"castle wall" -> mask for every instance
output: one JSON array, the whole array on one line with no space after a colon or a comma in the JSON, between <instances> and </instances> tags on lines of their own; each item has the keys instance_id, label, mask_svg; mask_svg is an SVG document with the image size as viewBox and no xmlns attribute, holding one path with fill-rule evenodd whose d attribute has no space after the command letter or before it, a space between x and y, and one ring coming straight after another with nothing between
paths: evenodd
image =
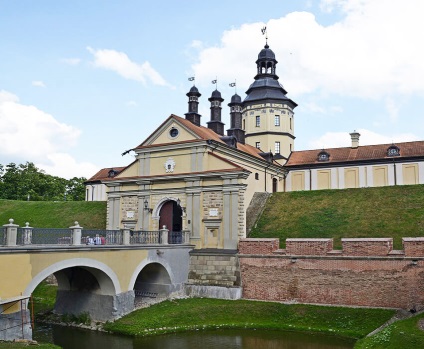
<instances>
[{"instance_id":1,"label":"castle wall","mask_svg":"<svg viewBox=\"0 0 424 349\"><path fill-rule=\"evenodd\" d=\"M333 250L333 239L286 239L286 249L279 249L279 239L242 239L239 243L239 256L243 293L243 298L276 301L339 305L419 309L424 308L424 238L403 238L404 250L393 250L393 239L367 239L342 239L342 250Z\"/></svg>"}]
</instances>

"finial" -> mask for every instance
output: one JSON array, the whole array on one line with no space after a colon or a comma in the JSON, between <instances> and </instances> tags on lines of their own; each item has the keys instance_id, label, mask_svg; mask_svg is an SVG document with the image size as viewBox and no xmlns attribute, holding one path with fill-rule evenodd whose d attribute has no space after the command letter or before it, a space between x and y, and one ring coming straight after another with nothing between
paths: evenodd
<instances>
[{"instance_id":1,"label":"finial","mask_svg":"<svg viewBox=\"0 0 424 349\"><path fill-rule=\"evenodd\" d=\"M194 82L195 80L195 76L191 77L190 78L189 76L188 81L193 81L193 86L195 86L195 82Z\"/></svg>"},{"instance_id":2,"label":"finial","mask_svg":"<svg viewBox=\"0 0 424 349\"><path fill-rule=\"evenodd\" d=\"M14 219L10 218L12 219L9 219L9 223L12 224L14 223Z\"/></svg>"},{"instance_id":3,"label":"finial","mask_svg":"<svg viewBox=\"0 0 424 349\"><path fill-rule=\"evenodd\" d=\"M266 41L266 43L265 48L268 49L269 47L267 42L268 38L267 32L267 28L265 25L261 30L262 34L265 35Z\"/></svg>"},{"instance_id":4,"label":"finial","mask_svg":"<svg viewBox=\"0 0 424 349\"><path fill-rule=\"evenodd\" d=\"M235 87L235 93L237 93L236 84L236 80L235 78L234 82L229 84L230 87Z\"/></svg>"},{"instance_id":5,"label":"finial","mask_svg":"<svg viewBox=\"0 0 424 349\"><path fill-rule=\"evenodd\" d=\"M24 223L26 224L26 227L29 227L29 222Z\"/></svg>"}]
</instances>

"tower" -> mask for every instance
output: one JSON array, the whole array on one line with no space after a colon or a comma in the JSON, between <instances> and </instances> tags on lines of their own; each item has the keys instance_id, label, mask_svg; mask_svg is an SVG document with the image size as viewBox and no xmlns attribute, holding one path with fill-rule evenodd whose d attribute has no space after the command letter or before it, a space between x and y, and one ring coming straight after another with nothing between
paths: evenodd
<instances>
[{"instance_id":1,"label":"tower","mask_svg":"<svg viewBox=\"0 0 424 349\"><path fill-rule=\"evenodd\" d=\"M257 73L254 81L246 92L247 95L243 102L242 127L245 132L246 143L261 149L265 152L270 151L274 153L274 159L284 163L293 149L294 141L294 113L293 111L297 104L286 96L287 92L279 82L279 78L276 74L276 68L277 62L274 52L266 44L259 54L256 62L257 66Z\"/></svg>"},{"instance_id":2,"label":"tower","mask_svg":"<svg viewBox=\"0 0 424 349\"><path fill-rule=\"evenodd\" d=\"M198 112L198 103L199 105L198 99L201 95L196 87L196 86L193 85L190 90L186 95L189 98L188 103L188 113L185 114L186 119L198 126L200 126L200 120L201 116Z\"/></svg>"},{"instance_id":3,"label":"tower","mask_svg":"<svg viewBox=\"0 0 424 349\"><path fill-rule=\"evenodd\" d=\"M212 129L214 132L222 136L224 135L224 125L225 125L221 120L221 109L222 111L221 103L225 100L221 97L221 93L216 89L212 93L211 97L208 99L211 103L210 109L211 111L211 118L209 122L207 122L208 128Z\"/></svg>"},{"instance_id":4,"label":"tower","mask_svg":"<svg viewBox=\"0 0 424 349\"><path fill-rule=\"evenodd\" d=\"M244 144L245 142L245 132L242 128L242 103L241 98L238 94L234 94L231 99L231 101L228 105L230 108L230 129L227 130L227 136L235 136L238 142Z\"/></svg>"}]
</instances>

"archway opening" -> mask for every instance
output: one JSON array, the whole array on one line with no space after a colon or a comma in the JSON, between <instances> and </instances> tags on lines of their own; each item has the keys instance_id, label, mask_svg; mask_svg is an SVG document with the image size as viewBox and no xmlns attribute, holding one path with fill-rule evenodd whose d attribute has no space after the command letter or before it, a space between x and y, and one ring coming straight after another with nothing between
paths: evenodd
<instances>
[{"instance_id":1,"label":"archway opening","mask_svg":"<svg viewBox=\"0 0 424 349\"><path fill-rule=\"evenodd\" d=\"M164 225L169 230L168 239L168 243L175 244L182 243L182 208L178 205L176 201L170 200L163 204L160 210L160 214L159 225L161 229Z\"/></svg>"},{"instance_id":2,"label":"archway opening","mask_svg":"<svg viewBox=\"0 0 424 349\"><path fill-rule=\"evenodd\" d=\"M150 263L143 268L138 275L134 285L134 291L136 299L136 303L141 304L139 303L153 301L158 298L166 298L171 293L172 289L172 284L171 279L168 272L164 266L159 263Z\"/></svg>"}]
</instances>

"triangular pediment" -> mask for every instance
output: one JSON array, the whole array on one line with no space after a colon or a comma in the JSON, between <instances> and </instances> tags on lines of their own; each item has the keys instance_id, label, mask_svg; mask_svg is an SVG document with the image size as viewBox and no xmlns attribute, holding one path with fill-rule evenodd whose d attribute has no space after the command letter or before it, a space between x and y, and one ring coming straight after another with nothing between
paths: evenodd
<instances>
[{"instance_id":1,"label":"triangular pediment","mask_svg":"<svg viewBox=\"0 0 424 349\"><path fill-rule=\"evenodd\" d=\"M172 143L176 143L188 141L199 140L203 138L196 133L196 132L185 125L185 120L172 115L167 119L138 147Z\"/></svg>"}]
</instances>

